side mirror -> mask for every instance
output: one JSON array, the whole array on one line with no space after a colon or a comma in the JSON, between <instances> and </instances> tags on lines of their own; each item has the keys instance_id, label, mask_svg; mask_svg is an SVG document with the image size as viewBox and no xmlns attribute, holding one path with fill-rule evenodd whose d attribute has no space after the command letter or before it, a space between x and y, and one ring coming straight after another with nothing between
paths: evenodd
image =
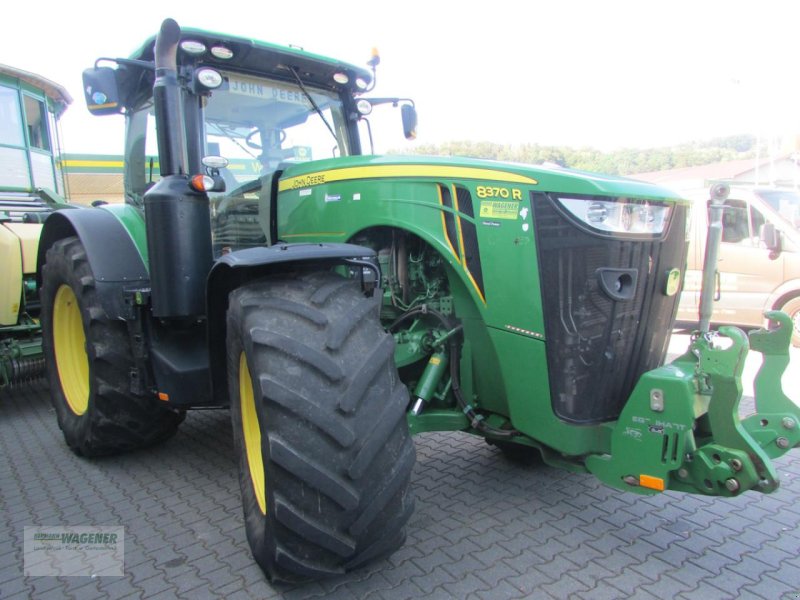
<instances>
[{"instance_id":1,"label":"side mirror","mask_svg":"<svg viewBox=\"0 0 800 600\"><path fill-rule=\"evenodd\" d=\"M416 139L417 131L416 133L417 123L417 113L415 107L410 104L403 104L401 107L401 114L405 138L411 140Z\"/></svg>"},{"instance_id":2,"label":"side mirror","mask_svg":"<svg viewBox=\"0 0 800 600\"><path fill-rule=\"evenodd\" d=\"M119 88L116 75L117 71L110 67L94 67L83 71L83 87L88 110L94 115L98 116L121 113L123 108L120 101Z\"/></svg>"},{"instance_id":3,"label":"side mirror","mask_svg":"<svg viewBox=\"0 0 800 600\"><path fill-rule=\"evenodd\" d=\"M772 222L765 222L761 227L759 235L761 241L770 252L770 258L774 259L779 255L782 250L781 233Z\"/></svg>"}]
</instances>

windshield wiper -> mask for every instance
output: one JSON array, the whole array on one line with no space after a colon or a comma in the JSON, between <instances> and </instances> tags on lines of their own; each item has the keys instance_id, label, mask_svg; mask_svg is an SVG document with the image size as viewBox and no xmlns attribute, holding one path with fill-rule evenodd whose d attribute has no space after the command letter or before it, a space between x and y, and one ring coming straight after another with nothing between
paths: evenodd
<instances>
[{"instance_id":1,"label":"windshield wiper","mask_svg":"<svg viewBox=\"0 0 800 600\"><path fill-rule=\"evenodd\" d=\"M328 129L336 142L338 148L338 139L333 129L325 117L322 111L304 85L297 72L296 67L288 67L297 82L301 90L309 101Z\"/></svg>"}]
</instances>

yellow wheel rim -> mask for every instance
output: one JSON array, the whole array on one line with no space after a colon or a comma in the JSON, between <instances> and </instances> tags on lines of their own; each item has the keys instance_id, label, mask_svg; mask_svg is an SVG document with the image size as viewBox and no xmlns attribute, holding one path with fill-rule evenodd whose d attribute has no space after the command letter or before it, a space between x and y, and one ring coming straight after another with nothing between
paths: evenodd
<instances>
[{"instance_id":1,"label":"yellow wheel rim","mask_svg":"<svg viewBox=\"0 0 800 600\"><path fill-rule=\"evenodd\" d=\"M259 508L262 514L266 514L265 477L261 447L261 433L256 408L251 377L244 352L241 352L239 362L239 386L242 424L245 448L251 481Z\"/></svg>"},{"instance_id":2,"label":"yellow wheel rim","mask_svg":"<svg viewBox=\"0 0 800 600\"><path fill-rule=\"evenodd\" d=\"M89 399L89 365L85 346L86 342L81 313L75 294L68 285L62 284L56 292L53 309L53 339L56 365L62 389L71 412L79 416L87 411Z\"/></svg>"}]
</instances>

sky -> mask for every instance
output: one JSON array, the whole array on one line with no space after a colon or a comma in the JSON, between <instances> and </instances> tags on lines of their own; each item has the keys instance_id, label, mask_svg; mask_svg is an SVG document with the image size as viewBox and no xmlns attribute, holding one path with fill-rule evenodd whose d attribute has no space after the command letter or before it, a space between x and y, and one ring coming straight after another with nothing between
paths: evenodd
<instances>
[{"instance_id":1,"label":"sky","mask_svg":"<svg viewBox=\"0 0 800 600\"><path fill-rule=\"evenodd\" d=\"M800 135L800 3L795 0L669 0L550 0L436 1L369 2L305 0L301 2L211 2L204 0L130 4L46 0L27 5L36 11L32 19L7 11L0 46L0 62L43 75L66 87L75 100L61 120L64 152L122 153L123 125L121 117L92 117L86 109L81 88L81 72L101 56L126 57L157 31L163 18L172 17L182 25L299 47L363 66L375 46L381 51L375 95L413 97L419 113L418 145L464 140L512 144L589 146L606 150L624 147L654 147L744 133L767 137ZM394 127L378 141L377 151L408 147L401 133L399 114L392 115Z\"/></svg>"}]
</instances>

